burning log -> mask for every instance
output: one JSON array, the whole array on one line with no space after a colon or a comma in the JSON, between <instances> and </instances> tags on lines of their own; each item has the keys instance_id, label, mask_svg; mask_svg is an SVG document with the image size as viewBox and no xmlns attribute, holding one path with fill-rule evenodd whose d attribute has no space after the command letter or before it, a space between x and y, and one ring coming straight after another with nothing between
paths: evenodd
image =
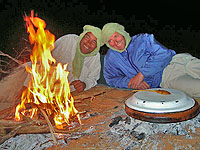
<instances>
[{"instance_id":1,"label":"burning log","mask_svg":"<svg viewBox=\"0 0 200 150\"><path fill-rule=\"evenodd\" d=\"M48 118L48 117L45 112L44 110L40 109L44 116L46 120L49 127L49 129L51 133L54 143L57 143L57 141L54 135L55 131L51 123Z\"/></svg>"},{"instance_id":2,"label":"burning log","mask_svg":"<svg viewBox=\"0 0 200 150\"><path fill-rule=\"evenodd\" d=\"M67 125L65 129L58 129L53 126L49 118L44 110L40 109L40 110L43 115L45 119L46 120L39 118L41 119L34 120L30 118L24 116L23 119L24 119L23 121L19 121L4 119L0 119L0 135L1 139L0 140L0 144L1 144L6 140L16 135L21 134L32 134L47 133L51 133L54 143L58 142L57 141L54 135L56 133L61 133L66 134L71 133L77 131L81 129L81 126L76 126L73 128L68 129L69 125L68 127ZM9 113L8 111L7 113ZM7 114L6 116L8 116Z\"/></svg>"}]
</instances>

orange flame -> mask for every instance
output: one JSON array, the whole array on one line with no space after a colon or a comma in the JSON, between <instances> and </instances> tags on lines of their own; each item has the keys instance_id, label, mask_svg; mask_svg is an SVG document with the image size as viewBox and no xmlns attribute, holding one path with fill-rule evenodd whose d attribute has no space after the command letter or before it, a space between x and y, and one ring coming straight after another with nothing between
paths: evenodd
<instances>
[{"instance_id":1,"label":"orange flame","mask_svg":"<svg viewBox=\"0 0 200 150\"><path fill-rule=\"evenodd\" d=\"M69 72L67 70L67 64L62 66L59 62L56 66L56 61L51 54L51 50L54 48L55 36L45 29L46 25L45 21L37 17L34 17L33 11L31 11L31 16L29 17L25 15L24 20L26 21L27 31L29 34L29 38L30 42L33 46L32 50L32 54L30 57L32 63L32 67L30 68L26 66L26 70L31 74L31 81L30 81L27 89L23 91L21 99L21 103L17 105L15 115L15 120L22 120L22 115L27 115L32 118L36 116L38 112L38 108L45 108L45 109L49 116L53 115L53 119L57 128L62 129L65 124L69 124L72 118L77 117L80 124L80 119L77 111L73 104L74 100L70 93L70 87L68 81L68 76ZM36 106L29 109L27 105Z\"/></svg>"}]
</instances>

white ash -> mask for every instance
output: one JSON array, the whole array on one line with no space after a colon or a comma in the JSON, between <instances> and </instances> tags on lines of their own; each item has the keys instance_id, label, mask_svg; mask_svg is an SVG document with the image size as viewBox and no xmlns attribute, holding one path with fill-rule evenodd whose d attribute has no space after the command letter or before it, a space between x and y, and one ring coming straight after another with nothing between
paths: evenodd
<instances>
[{"instance_id":1,"label":"white ash","mask_svg":"<svg viewBox=\"0 0 200 150\"><path fill-rule=\"evenodd\" d=\"M113 113L112 119L116 117L119 117L119 115L126 116L126 117L119 121L119 123L110 127L110 131L107 133L109 136L109 142L119 141L118 142L120 143L119 150L122 146L125 149L131 149L137 146L140 144L146 148L149 146L147 144L146 146L147 140L150 141L152 149L152 143L154 143L153 145L153 149L157 149L157 146L164 145L161 141L159 137L159 133L160 134L165 135L165 134L176 135L184 135L186 139L192 139L193 137L189 134L190 132L195 133L195 129L200 127L200 115L199 115L192 119L180 122L174 123L165 123L167 124L159 123L155 123L147 122L135 119L126 115L125 111L121 109L120 113L118 112L114 114ZM156 134L158 136L154 136L154 138L151 136Z\"/></svg>"},{"instance_id":2,"label":"white ash","mask_svg":"<svg viewBox=\"0 0 200 150\"><path fill-rule=\"evenodd\" d=\"M52 139L51 134L20 134L22 135L18 135L7 140L2 144L1 143L0 148L10 150L39 150L47 148L54 145L52 144L54 144ZM59 140L59 144L63 143L63 141Z\"/></svg>"},{"instance_id":3,"label":"white ash","mask_svg":"<svg viewBox=\"0 0 200 150\"><path fill-rule=\"evenodd\" d=\"M50 133L48 134L24 134L18 135L7 140L4 143L0 145L0 149L11 150L38 150L45 149L54 145L55 143L53 142L51 134ZM82 136L92 134L93 130L97 130L92 126L86 130L82 132L75 132L71 134L55 134L58 143L56 144L59 145L65 146L67 145L69 140L74 140L79 138Z\"/></svg>"}]
</instances>

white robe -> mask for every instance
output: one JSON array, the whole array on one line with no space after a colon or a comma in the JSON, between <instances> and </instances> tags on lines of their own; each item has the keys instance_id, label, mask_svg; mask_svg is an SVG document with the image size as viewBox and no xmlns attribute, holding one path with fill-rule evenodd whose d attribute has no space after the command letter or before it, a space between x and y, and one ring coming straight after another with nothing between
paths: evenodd
<instances>
[{"instance_id":1,"label":"white robe","mask_svg":"<svg viewBox=\"0 0 200 150\"><path fill-rule=\"evenodd\" d=\"M80 37L74 34L69 34L61 37L55 41L55 47L52 51L52 55L56 60L56 62L59 62L63 64L68 64L67 70L69 71L68 79L70 83L75 80L80 80L86 84L86 86L85 90L89 89L97 84L97 81L100 77L101 64L100 61L100 54L98 53L94 56L85 57L83 67L79 78L74 77L72 73L72 63L75 56L77 44L79 38ZM75 91L75 88L72 86L70 86L71 91ZM27 86L28 84L29 79L27 79L24 85Z\"/></svg>"},{"instance_id":2,"label":"white robe","mask_svg":"<svg viewBox=\"0 0 200 150\"><path fill-rule=\"evenodd\" d=\"M181 54L177 54L174 56L173 57L171 62L170 63L164 70L162 78L162 82L161 82L160 86L164 88L172 88L180 90L184 92L190 96L200 98L200 59L197 58L187 53L183 53Z\"/></svg>"}]
</instances>

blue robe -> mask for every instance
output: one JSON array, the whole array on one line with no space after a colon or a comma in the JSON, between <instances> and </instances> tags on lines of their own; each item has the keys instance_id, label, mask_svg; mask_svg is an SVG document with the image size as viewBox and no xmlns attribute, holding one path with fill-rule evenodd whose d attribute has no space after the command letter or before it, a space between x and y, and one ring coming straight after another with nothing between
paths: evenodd
<instances>
[{"instance_id":1,"label":"blue robe","mask_svg":"<svg viewBox=\"0 0 200 150\"><path fill-rule=\"evenodd\" d=\"M131 78L133 78L137 73L141 72L144 76L144 81L146 81L150 86L150 88L154 88L159 87L160 83L161 83L163 71L165 67L169 64L172 58L176 53L174 50L169 49L165 47L161 44L155 39L153 34L140 34L133 36L131 41L129 45L126 50L121 53L113 50L109 49L104 59L104 77L108 85L112 86L113 87L124 88L128 88L128 84Z\"/></svg>"}]
</instances>

